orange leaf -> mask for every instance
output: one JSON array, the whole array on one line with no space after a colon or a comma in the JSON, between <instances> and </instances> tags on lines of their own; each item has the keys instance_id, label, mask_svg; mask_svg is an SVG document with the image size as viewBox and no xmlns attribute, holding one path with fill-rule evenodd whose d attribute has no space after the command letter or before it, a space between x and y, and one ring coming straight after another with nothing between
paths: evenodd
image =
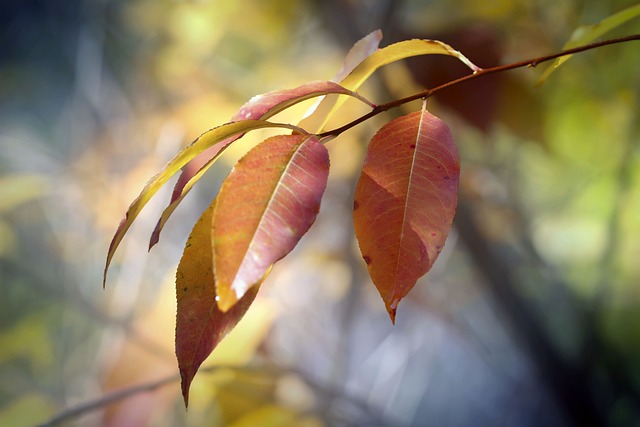
<instances>
[{"instance_id":1,"label":"orange leaf","mask_svg":"<svg viewBox=\"0 0 640 427\"><path fill-rule=\"evenodd\" d=\"M239 111L232 117L231 122L235 122L247 119L258 119L265 120L286 109L296 104L309 99L331 93L351 96L373 107L370 102L355 92L344 88L335 82L325 81L313 81L291 89L278 90L255 96L241 107ZM170 203L163 212L152 234L149 247L153 247L158 241L160 233L166 222L178 205L195 184L209 168L218 157L219 153L229 145L245 134L241 133L222 141L212 146L185 166L174 188Z\"/></svg>"},{"instance_id":2,"label":"orange leaf","mask_svg":"<svg viewBox=\"0 0 640 427\"><path fill-rule=\"evenodd\" d=\"M280 135L265 140L240 159L221 187L213 219L214 263L219 308L227 311L253 286L263 278L273 264L288 254L313 223L319 210L321 198L326 186L329 169L329 159L327 149L314 136L292 135Z\"/></svg>"},{"instance_id":3,"label":"orange leaf","mask_svg":"<svg viewBox=\"0 0 640 427\"><path fill-rule=\"evenodd\" d=\"M201 364L209 355L221 340L228 334L244 315L255 298L258 290L258 286L253 287L232 309L224 313L217 308L214 276L212 271L213 259L211 232L211 223L215 202L214 201L196 223L187 241L185 249L177 270L176 279L177 308L176 329L176 352L182 383L182 393L186 405L188 405L188 395L191 382Z\"/></svg>"},{"instance_id":4,"label":"orange leaf","mask_svg":"<svg viewBox=\"0 0 640 427\"><path fill-rule=\"evenodd\" d=\"M356 190L354 204L354 225L361 252L373 281L381 295L391 318L394 322L398 303L413 287L418 279L429 271L441 251L451 227L457 204L457 191L460 167L458 153L447 124L424 110L395 119L381 128L371 141Z\"/></svg>"},{"instance_id":5,"label":"orange leaf","mask_svg":"<svg viewBox=\"0 0 640 427\"><path fill-rule=\"evenodd\" d=\"M108 250L103 276L103 288L106 283L107 272L115 252L124 236L143 208L158 190L181 168L203 151L220 141L238 134L267 127L275 127L286 128L296 131L301 129L291 125L274 123L262 120L245 120L237 122L228 123L209 130L183 149L171 160L167 164L164 169L149 180L139 195L129 206L113 237Z\"/></svg>"}]
</instances>

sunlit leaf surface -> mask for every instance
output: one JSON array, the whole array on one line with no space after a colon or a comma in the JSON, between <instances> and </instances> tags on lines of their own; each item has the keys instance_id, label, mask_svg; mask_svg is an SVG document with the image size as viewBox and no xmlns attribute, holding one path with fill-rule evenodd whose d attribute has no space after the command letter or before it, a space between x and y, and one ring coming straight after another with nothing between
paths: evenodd
<instances>
[{"instance_id":1,"label":"sunlit leaf surface","mask_svg":"<svg viewBox=\"0 0 640 427\"><path fill-rule=\"evenodd\" d=\"M441 251L451 227L457 204L457 191L459 175L459 156L449 128L439 119L426 111L420 111L398 118L381 128L371 141L355 194L354 207L354 225L361 252L373 281L381 295L391 318L394 322L398 303L412 288L420 277L429 271Z\"/></svg>"},{"instance_id":2,"label":"sunlit leaf surface","mask_svg":"<svg viewBox=\"0 0 640 427\"><path fill-rule=\"evenodd\" d=\"M260 281L274 263L289 253L312 224L319 210L321 198L326 186L329 169L329 159L327 149L314 136L284 135L270 138L261 143L241 158L223 184L219 194L213 220L214 258L214 267L219 306L224 310L231 308L250 288Z\"/></svg>"},{"instance_id":3,"label":"sunlit leaf surface","mask_svg":"<svg viewBox=\"0 0 640 427\"><path fill-rule=\"evenodd\" d=\"M249 119L260 119L265 120L286 109L302 101L331 93L351 96L360 100L368 105L372 105L368 101L356 93L330 81L317 81L305 84L292 89L278 90L255 96L245 104L241 108L232 118L232 122ZM162 214L151 236L150 247L154 246L158 241L160 233L166 222L178 205L194 185L209 168L218 157L219 153L230 144L242 137L245 133L241 133L215 144L188 163L184 168L174 188L170 203Z\"/></svg>"},{"instance_id":4,"label":"sunlit leaf surface","mask_svg":"<svg viewBox=\"0 0 640 427\"><path fill-rule=\"evenodd\" d=\"M132 202L127 211L124 218L120 223L109 247L103 277L103 287L106 283L106 275L114 254L122 239L142 209L159 189L179 170L196 156L208 148L219 142L235 135L257 129L269 127L277 127L293 129L298 129L289 125L272 123L261 120L242 120L244 121L230 123L211 129L203 134L191 144L181 151L166 165L164 169L149 180L137 198Z\"/></svg>"},{"instance_id":5,"label":"sunlit leaf surface","mask_svg":"<svg viewBox=\"0 0 640 427\"><path fill-rule=\"evenodd\" d=\"M211 222L215 200L197 221L187 241L183 255L177 270L176 279L177 311L175 346L182 383L182 395L187 406L190 385L199 367L217 345L235 326L244 315L254 300L258 291L258 285L249 290L231 310L223 313L217 306L213 270L213 252L211 246Z\"/></svg>"},{"instance_id":6,"label":"sunlit leaf surface","mask_svg":"<svg viewBox=\"0 0 640 427\"><path fill-rule=\"evenodd\" d=\"M345 88L356 91L376 70L385 65L410 57L434 54L451 56L457 58L470 68L474 72L481 70L462 54L448 45L440 41L419 39L413 39L395 43L376 51L356 66L340 83ZM318 109L322 114L322 121L317 130L321 131L338 108L344 103L344 99L325 99ZM311 126L319 119L310 117L299 125L311 132L316 130Z\"/></svg>"}]
</instances>

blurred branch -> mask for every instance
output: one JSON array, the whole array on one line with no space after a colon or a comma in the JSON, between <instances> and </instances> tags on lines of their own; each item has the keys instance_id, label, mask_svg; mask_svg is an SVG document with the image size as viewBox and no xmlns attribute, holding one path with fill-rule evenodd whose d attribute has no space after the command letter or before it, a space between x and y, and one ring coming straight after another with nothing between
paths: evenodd
<instances>
[{"instance_id":1,"label":"blurred branch","mask_svg":"<svg viewBox=\"0 0 640 427\"><path fill-rule=\"evenodd\" d=\"M64 410L45 422L38 425L37 427L50 427L57 426L74 419L133 396L139 394L153 391L166 385L178 381L181 377L176 374L158 380L109 393L97 399ZM206 371L203 368L200 372Z\"/></svg>"},{"instance_id":2,"label":"blurred branch","mask_svg":"<svg viewBox=\"0 0 640 427\"><path fill-rule=\"evenodd\" d=\"M342 390L319 383L298 370L294 369L269 365L264 367L258 366L246 366L242 367L232 366L211 366L203 367L198 370L200 375L209 374L223 370L234 370L252 373L271 373L277 375L295 375L299 377L317 393L328 399L339 399L350 403L368 415L367 425L387 426L398 425L385 419L384 415L365 401L353 396L348 395ZM54 427L101 409L136 395L155 391L160 388L180 380L180 374L173 374L157 380L129 387L106 394L96 399L65 409L46 421L35 427ZM323 413L317 414L329 419L328 409L324 408Z\"/></svg>"}]
</instances>

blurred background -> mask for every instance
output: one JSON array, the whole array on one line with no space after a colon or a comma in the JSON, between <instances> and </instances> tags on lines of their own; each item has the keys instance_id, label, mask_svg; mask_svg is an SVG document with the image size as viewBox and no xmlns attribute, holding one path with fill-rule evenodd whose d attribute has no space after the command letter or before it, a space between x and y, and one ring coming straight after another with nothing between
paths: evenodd
<instances>
[{"instance_id":1,"label":"blurred background","mask_svg":"<svg viewBox=\"0 0 640 427\"><path fill-rule=\"evenodd\" d=\"M188 413L182 403L173 346L175 319L174 272L191 227L213 197L236 158L268 134L257 132L224 156L176 211L154 251L147 253L148 236L169 197L170 186L154 198L122 242L104 290L100 285L108 243L131 200L174 154L202 132L228 120L244 101L256 94L333 77L352 43L376 28L384 30L382 45L412 37L444 40L484 68L558 51L578 25L596 22L636 2L620 0L502 0L493 2L429 0L184 1L172 0L2 0L0 7L0 426L62 425L83 426L533 426L640 425L640 267L640 58L637 41L576 55L540 87L535 84L545 66L502 73L452 88L429 101L429 108L451 126L462 156L460 203L455 225L435 267L401 304L394 327L369 279L352 236L352 197L367 141L383 123L414 108L392 112L349 131L329 144L333 170L317 223L291 255L276 266L246 318L205 363L193 383ZM379 104L466 74L452 58L426 57L383 68L361 91ZM607 34L612 37L640 32L638 18ZM347 104L336 125L362 114L359 106ZM295 123L308 104L277 118ZM89 402L98 403L56 419L56 414ZM131 389L123 399L101 400L105 395Z\"/></svg>"}]
</instances>

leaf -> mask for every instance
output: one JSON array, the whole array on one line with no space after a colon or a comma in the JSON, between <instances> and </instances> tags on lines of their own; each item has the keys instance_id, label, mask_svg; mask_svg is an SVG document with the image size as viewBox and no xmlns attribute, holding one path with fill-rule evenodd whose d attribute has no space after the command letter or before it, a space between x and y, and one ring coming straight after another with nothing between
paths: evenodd
<instances>
[{"instance_id":1,"label":"leaf","mask_svg":"<svg viewBox=\"0 0 640 427\"><path fill-rule=\"evenodd\" d=\"M244 105L240 109L232 118L232 122L251 118L265 120L282 111L302 101L331 93L351 96L373 107L369 101L352 91L344 88L336 83L327 81L318 81L308 83L292 89L274 91L254 97ZM242 132L211 147L190 162L183 170L174 188L170 202L163 212L151 236L149 248L153 247L158 242L160 233L166 222L182 200L195 184L209 168L217 158L220 151L233 142L243 136Z\"/></svg>"},{"instance_id":2,"label":"leaf","mask_svg":"<svg viewBox=\"0 0 640 427\"><path fill-rule=\"evenodd\" d=\"M231 310L223 313L217 306L213 269L213 256L211 234L211 221L216 201L214 201L196 223L189 237L176 274L177 313L176 322L176 352L182 383L182 394L187 407L190 385L199 367L217 345L235 326L245 314L255 298L258 291L258 286L253 287Z\"/></svg>"},{"instance_id":3,"label":"leaf","mask_svg":"<svg viewBox=\"0 0 640 427\"><path fill-rule=\"evenodd\" d=\"M280 135L265 140L240 159L222 185L213 218L214 264L219 307L225 312L253 286L260 281L274 263L289 253L313 223L319 210L321 198L326 186L329 169L329 159L327 149L313 136L291 135Z\"/></svg>"},{"instance_id":4,"label":"leaf","mask_svg":"<svg viewBox=\"0 0 640 427\"><path fill-rule=\"evenodd\" d=\"M382 31L378 29L370 33L366 36L356 42L345 57L342 67L331 81L338 82L342 80L358 65L377 50L378 50L379 44L382 39Z\"/></svg>"},{"instance_id":5,"label":"leaf","mask_svg":"<svg viewBox=\"0 0 640 427\"><path fill-rule=\"evenodd\" d=\"M446 124L428 112L424 110L395 119L381 128L373 138L368 149L362 172L357 185L354 203L354 223L357 240L370 275L382 298L393 323L399 301L412 289L418 279L429 271L441 251L451 227L457 204L457 191L460 167L458 153L450 131Z\"/></svg>"},{"instance_id":6,"label":"leaf","mask_svg":"<svg viewBox=\"0 0 640 427\"><path fill-rule=\"evenodd\" d=\"M373 53L352 70L340 83L343 87L355 91L380 67L409 57L432 54L446 55L456 57L466 65L474 72L481 70L461 53L441 41L418 39L413 39L392 44ZM318 127L314 123L317 118L310 117L305 121L301 122L300 126L312 132L317 128L317 132L321 132L330 118L340 106L344 103L344 99L325 99L317 109L322 112L323 119Z\"/></svg>"},{"instance_id":7,"label":"leaf","mask_svg":"<svg viewBox=\"0 0 640 427\"><path fill-rule=\"evenodd\" d=\"M181 168L196 156L218 142L238 134L261 128L272 127L288 128L297 131L301 130L294 126L269 122L261 120L244 120L237 122L229 123L212 129L204 133L191 144L181 151L166 165L164 169L149 180L137 198L132 202L127 211L124 218L119 225L109 247L103 275L103 287L105 286L108 269L114 254L122 239L142 209L156 192Z\"/></svg>"},{"instance_id":8,"label":"leaf","mask_svg":"<svg viewBox=\"0 0 640 427\"><path fill-rule=\"evenodd\" d=\"M595 24L587 25L583 25L575 29L567 43L563 46L563 50L569 49L590 43L610 31L618 27L628 21L639 16L640 16L640 4L627 8L608 17ZM548 67L539 79L537 83L539 85L543 83L558 67L571 58L572 55L566 55L556 59L552 65Z\"/></svg>"},{"instance_id":9,"label":"leaf","mask_svg":"<svg viewBox=\"0 0 640 427\"><path fill-rule=\"evenodd\" d=\"M349 51L344 60L341 68L338 72L332 79L334 83L342 80L358 65L369 56L377 50L382 39L382 31L378 29L370 33L355 43ZM305 114L303 120L304 128L315 129L320 125L315 123L324 117L329 112L332 105L327 102L323 103L325 97L321 97ZM310 116L318 110L322 106L319 113L310 118Z\"/></svg>"}]
</instances>

